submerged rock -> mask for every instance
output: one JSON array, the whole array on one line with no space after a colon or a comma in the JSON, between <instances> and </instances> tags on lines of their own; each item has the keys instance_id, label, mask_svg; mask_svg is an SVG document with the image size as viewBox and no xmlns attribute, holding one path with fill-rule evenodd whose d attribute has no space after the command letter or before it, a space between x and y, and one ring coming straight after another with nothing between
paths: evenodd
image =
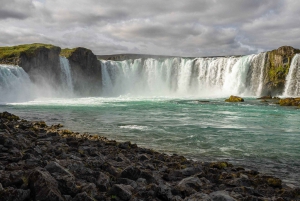
<instances>
[{"instance_id":1,"label":"submerged rock","mask_svg":"<svg viewBox=\"0 0 300 201\"><path fill-rule=\"evenodd\" d=\"M240 97L231 95L228 99L225 100L225 102L244 102L244 99Z\"/></svg>"}]
</instances>

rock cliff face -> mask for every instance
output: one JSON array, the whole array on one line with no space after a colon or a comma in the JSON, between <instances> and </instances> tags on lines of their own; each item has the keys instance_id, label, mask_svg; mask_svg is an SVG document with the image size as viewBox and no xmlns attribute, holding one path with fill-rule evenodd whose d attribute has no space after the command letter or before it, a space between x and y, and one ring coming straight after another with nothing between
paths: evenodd
<instances>
[{"instance_id":1,"label":"rock cliff face","mask_svg":"<svg viewBox=\"0 0 300 201\"><path fill-rule=\"evenodd\" d=\"M282 93L284 89L285 80L289 70L291 64L292 58L293 58L295 54L300 53L300 50L289 46L283 46L275 50L269 51L267 54L267 60L265 65L266 73L267 71L266 76L264 81L266 85L268 90L266 94L275 95L282 94Z\"/></svg>"},{"instance_id":2,"label":"rock cliff face","mask_svg":"<svg viewBox=\"0 0 300 201\"><path fill-rule=\"evenodd\" d=\"M65 56L69 60L71 68L74 90L80 95L86 96L87 95L99 95L101 90L101 65L96 56L91 50L85 48L79 47L80 48L62 50L62 55Z\"/></svg>"},{"instance_id":3,"label":"rock cliff face","mask_svg":"<svg viewBox=\"0 0 300 201\"><path fill-rule=\"evenodd\" d=\"M56 46L43 44L31 44L29 45L24 45L9 47L0 48L0 63L8 64L17 65L21 67L28 73L30 77L33 82L38 82L42 80L47 80L48 84L60 82L59 74L60 70L59 56L61 48Z\"/></svg>"}]
</instances>

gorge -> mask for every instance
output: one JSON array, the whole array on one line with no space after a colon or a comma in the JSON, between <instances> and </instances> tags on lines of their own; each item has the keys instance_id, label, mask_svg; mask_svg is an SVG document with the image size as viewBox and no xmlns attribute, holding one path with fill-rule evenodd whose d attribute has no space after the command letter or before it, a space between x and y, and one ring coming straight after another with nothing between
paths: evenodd
<instances>
[{"instance_id":1,"label":"gorge","mask_svg":"<svg viewBox=\"0 0 300 201\"><path fill-rule=\"evenodd\" d=\"M1 96L1 102L6 102L5 98L11 99L9 92L13 88L23 93L27 90L24 100L43 96L50 97L60 97L67 95L80 97L93 96L117 96L129 94L135 96L165 96L182 97L187 96L210 97L225 97L232 94L242 96L258 97L267 95L276 96L300 96L300 91L298 82L299 54L300 50L285 46L272 51L257 54L242 56L213 57L199 58L162 57L152 56L138 58L131 55L111 56L104 60L99 56L100 60L89 50L84 48L64 49L51 45L37 44L1 48L0 64L1 68L1 89L7 92L7 97ZM18 96L14 101L22 101L22 97L17 92ZM16 87L20 82L24 82L21 87Z\"/></svg>"},{"instance_id":2,"label":"gorge","mask_svg":"<svg viewBox=\"0 0 300 201\"><path fill-rule=\"evenodd\" d=\"M277 104L278 99L257 100L256 98L263 96L295 97L300 96L299 73L300 61L299 50L285 45L275 50L252 55L236 56L187 58L146 55L122 55L100 56L85 48L63 49L52 45L32 44L0 48L0 110L10 112L30 121L43 120L49 125L61 123L75 132L87 132L122 141L131 141L141 146L168 153L182 154L191 159L206 161L222 160L277 176L286 183L297 186L300 181L300 152L299 148L300 138L297 107L282 107ZM246 100L241 103L230 103L223 101L231 95L241 96Z\"/></svg>"}]
</instances>

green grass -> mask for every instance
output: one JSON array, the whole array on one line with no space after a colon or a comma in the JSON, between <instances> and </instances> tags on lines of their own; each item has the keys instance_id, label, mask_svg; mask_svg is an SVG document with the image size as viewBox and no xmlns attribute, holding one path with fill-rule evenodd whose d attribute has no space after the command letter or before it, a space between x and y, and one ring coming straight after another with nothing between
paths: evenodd
<instances>
[{"instance_id":1,"label":"green grass","mask_svg":"<svg viewBox=\"0 0 300 201\"><path fill-rule=\"evenodd\" d=\"M38 48L44 47L48 49L54 48L55 46L48 44L35 43L33 44L27 44L15 46L9 47L0 47L0 60L10 60L10 59L18 57L22 53L27 54L25 55L29 56L33 55Z\"/></svg>"},{"instance_id":2,"label":"green grass","mask_svg":"<svg viewBox=\"0 0 300 201\"><path fill-rule=\"evenodd\" d=\"M77 48L70 49L68 48L64 48L66 49L62 49L60 55L65 57L68 58L72 55L72 54Z\"/></svg>"}]
</instances>

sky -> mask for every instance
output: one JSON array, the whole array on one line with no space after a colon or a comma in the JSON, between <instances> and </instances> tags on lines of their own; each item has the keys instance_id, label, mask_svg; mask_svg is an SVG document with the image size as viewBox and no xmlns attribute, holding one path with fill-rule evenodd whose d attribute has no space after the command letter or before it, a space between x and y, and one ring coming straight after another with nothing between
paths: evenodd
<instances>
[{"instance_id":1,"label":"sky","mask_svg":"<svg viewBox=\"0 0 300 201\"><path fill-rule=\"evenodd\" d=\"M243 55L257 53L274 49L284 45L288 45L300 49L300 1L291 0L155 0L49 0L0 0L0 46L9 46L33 43L44 43L56 45L64 48L85 47L92 50L95 54L102 55L129 53L163 55L199 57L204 56Z\"/></svg>"}]
</instances>

